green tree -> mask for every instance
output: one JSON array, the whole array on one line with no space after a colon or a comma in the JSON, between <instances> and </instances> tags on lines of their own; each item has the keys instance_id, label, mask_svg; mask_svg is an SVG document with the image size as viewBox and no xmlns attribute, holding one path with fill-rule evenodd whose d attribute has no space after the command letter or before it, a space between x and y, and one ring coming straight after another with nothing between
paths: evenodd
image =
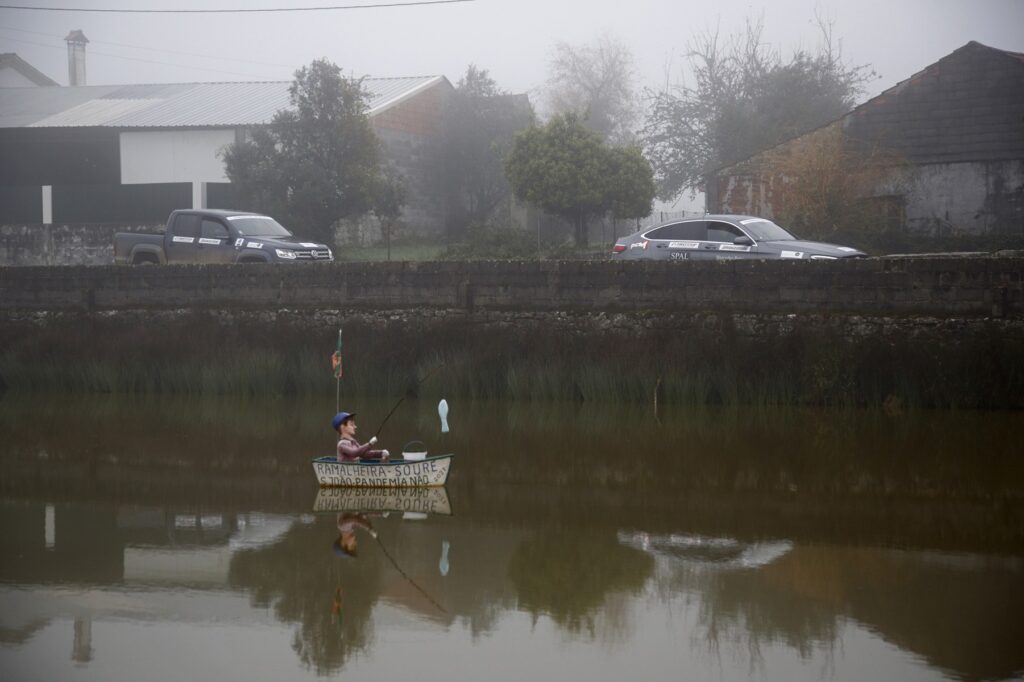
<instances>
[{"instance_id":1,"label":"green tree","mask_svg":"<svg viewBox=\"0 0 1024 682\"><path fill-rule=\"evenodd\" d=\"M273 214L297 231L329 242L333 240L333 229L338 220L367 213L375 208L377 193L390 186L382 171L380 144L368 121L366 96L360 81L344 78L339 67L326 60L317 60L297 71L290 89L290 108L277 112L269 125L254 132L251 139L228 146L223 153L227 175L238 191L240 200L253 209Z\"/></svg>"},{"instance_id":2,"label":"green tree","mask_svg":"<svg viewBox=\"0 0 1024 682\"><path fill-rule=\"evenodd\" d=\"M569 221L574 225L576 245L585 246L587 242L587 223L590 218L611 211L619 217L639 217L649 214L654 191L650 166L637 149L612 147L605 144L599 134L584 127L579 115L569 112L555 117L542 127L533 127L517 135L505 165L507 176L517 196Z\"/></svg>"},{"instance_id":3,"label":"green tree","mask_svg":"<svg viewBox=\"0 0 1024 682\"><path fill-rule=\"evenodd\" d=\"M445 113L443 128L424 154L427 183L433 193L445 200L447 224L450 238L462 238L468 228L486 224L510 192L503 165L503 157L508 151L515 133L528 127L535 121L533 111L526 96L510 95L501 90L486 70L470 65L460 81Z\"/></svg>"},{"instance_id":4,"label":"green tree","mask_svg":"<svg viewBox=\"0 0 1024 682\"><path fill-rule=\"evenodd\" d=\"M657 93L648 92L650 109L641 135L655 172L660 198L669 199L679 196L684 190L701 190L706 175L715 169L741 160L836 119L851 109L864 86L874 75L866 66L846 66L832 40L831 27L819 20L824 42L817 52L797 51L788 62L762 41L763 22L748 23L746 33L723 43L716 32L703 35L691 47L687 56L695 84L691 87L680 83Z\"/></svg>"},{"instance_id":5,"label":"green tree","mask_svg":"<svg viewBox=\"0 0 1024 682\"><path fill-rule=\"evenodd\" d=\"M613 147L609 150L609 183L608 206L614 218L619 219L642 218L650 214L652 203L656 195L656 188L652 167L637 146Z\"/></svg>"}]
</instances>

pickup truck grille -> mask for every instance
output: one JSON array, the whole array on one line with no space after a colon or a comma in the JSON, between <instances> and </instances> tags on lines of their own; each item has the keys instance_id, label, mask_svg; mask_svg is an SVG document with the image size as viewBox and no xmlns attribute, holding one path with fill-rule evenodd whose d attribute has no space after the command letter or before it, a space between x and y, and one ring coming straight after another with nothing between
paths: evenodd
<instances>
[{"instance_id":1,"label":"pickup truck grille","mask_svg":"<svg viewBox=\"0 0 1024 682\"><path fill-rule=\"evenodd\" d=\"M316 249L308 251L295 251L297 259L308 260L327 260L331 259L331 255L328 249Z\"/></svg>"}]
</instances>

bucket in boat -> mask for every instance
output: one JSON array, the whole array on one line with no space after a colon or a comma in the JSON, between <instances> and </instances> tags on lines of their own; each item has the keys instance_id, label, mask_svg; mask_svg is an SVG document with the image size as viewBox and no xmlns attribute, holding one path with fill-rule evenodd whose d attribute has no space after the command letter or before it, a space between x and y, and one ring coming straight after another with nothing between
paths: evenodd
<instances>
[{"instance_id":1,"label":"bucket in boat","mask_svg":"<svg viewBox=\"0 0 1024 682\"><path fill-rule=\"evenodd\" d=\"M403 459L410 461L420 461L426 458L427 454L427 450L425 444L419 441L412 441L403 446L402 455Z\"/></svg>"}]
</instances>

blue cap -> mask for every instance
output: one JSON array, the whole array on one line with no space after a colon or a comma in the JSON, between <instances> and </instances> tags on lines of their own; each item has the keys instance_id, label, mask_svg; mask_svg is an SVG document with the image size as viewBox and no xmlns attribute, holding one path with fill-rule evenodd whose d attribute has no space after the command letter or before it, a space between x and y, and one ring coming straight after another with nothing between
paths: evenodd
<instances>
[{"instance_id":1,"label":"blue cap","mask_svg":"<svg viewBox=\"0 0 1024 682\"><path fill-rule=\"evenodd\" d=\"M341 546L341 538L339 537L332 545L332 550L335 555L341 558L348 559L355 558L355 554L350 552Z\"/></svg>"},{"instance_id":2,"label":"blue cap","mask_svg":"<svg viewBox=\"0 0 1024 682\"><path fill-rule=\"evenodd\" d=\"M334 430L337 431L343 422L357 415L354 413L343 412L336 413L331 423Z\"/></svg>"}]
</instances>

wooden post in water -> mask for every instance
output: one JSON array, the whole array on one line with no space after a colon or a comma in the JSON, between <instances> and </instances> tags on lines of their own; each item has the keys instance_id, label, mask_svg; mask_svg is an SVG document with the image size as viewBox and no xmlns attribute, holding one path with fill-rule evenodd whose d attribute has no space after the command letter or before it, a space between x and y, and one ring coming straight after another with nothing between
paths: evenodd
<instances>
[{"instance_id":1,"label":"wooden post in water","mask_svg":"<svg viewBox=\"0 0 1024 682\"><path fill-rule=\"evenodd\" d=\"M657 380L653 395L654 415L656 423L660 424L660 420L658 414L658 395L662 379L659 375Z\"/></svg>"}]
</instances>

